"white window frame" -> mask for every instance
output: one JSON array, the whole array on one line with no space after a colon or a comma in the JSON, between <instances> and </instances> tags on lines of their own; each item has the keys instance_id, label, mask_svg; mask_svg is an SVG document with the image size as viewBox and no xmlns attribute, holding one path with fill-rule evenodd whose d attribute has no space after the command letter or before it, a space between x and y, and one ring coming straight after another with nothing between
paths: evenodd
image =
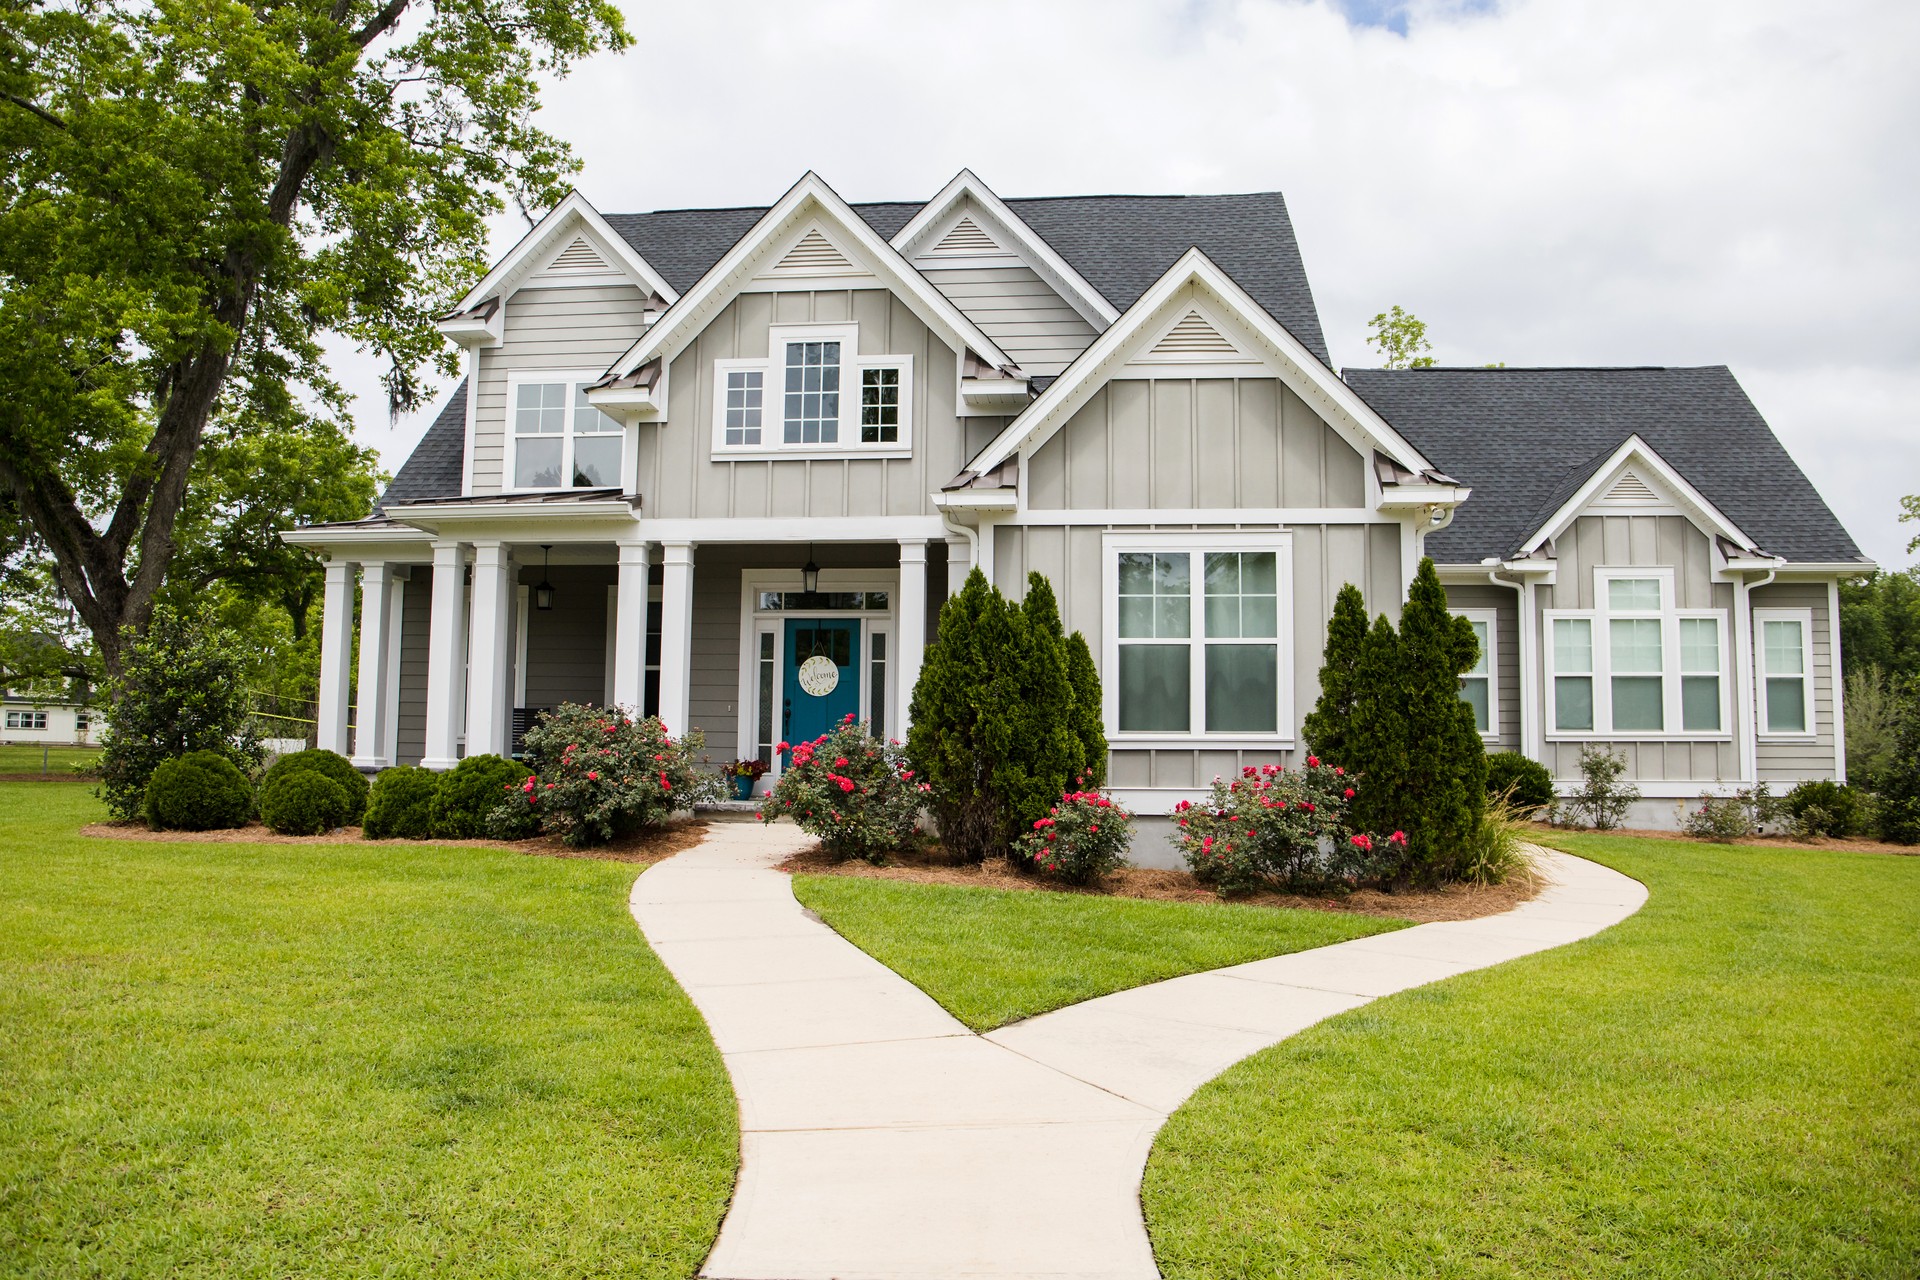
<instances>
[{"instance_id":1,"label":"white window frame","mask_svg":"<svg viewBox=\"0 0 1920 1280\"><path fill-rule=\"evenodd\" d=\"M504 419L502 493L554 493L586 491L570 484L555 486L522 486L515 483L519 434L517 430L517 406L520 386L563 383L568 386L563 427L561 475L569 478L573 473L574 421L578 387L600 381L606 370L550 370L518 369L508 373ZM630 428L621 427L617 432L593 433L601 438L618 438L621 446L616 485L592 487L625 487L628 461L631 455Z\"/></svg>"},{"instance_id":2,"label":"white window frame","mask_svg":"<svg viewBox=\"0 0 1920 1280\"><path fill-rule=\"evenodd\" d=\"M1547 741L1674 741L1721 742L1733 739L1728 611L1717 609L1681 609L1676 606L1675 570L1671 567L1598 566L1594 571L1594 609L1542 611L1543 640L1541 646L1545 668L1543 715ZM1610 623L1616 619L1656 618L1661 622L1663 723L1669 727L1659 730L1614 730ZM1684 731L1684 713L1679 622L1684 619L1708 619L1717 623L1719 664L1718 679L1720 729L1710 731ZM1591 730L1563 730L1557 726L1556 679L1560 674L1556 662L1555 622L1582 618L1592 624L1592 672L1565 672L1572 676L1590 676L1593 682L1594 724ZM1609 582L1619 579L1655 579L1660 582L1661 604L1657 611L1612 611L1608 606Z\"/></svg>"},{"instance_id":3,"label":"white window frame","mask_svg":"<svg viewBox=\"0 0 1920 1280\"><path fill-rule=\"evenodd\" d=\"M1462 675L1462 683L1469 679L1485 679L1488 690L1488 728L1479 734L1485 742L1498 739L1500 732L1498 651L1498 609L1462 608L1453 611L1456 615L1475 623L1484 623L1488 639L1483 647L1487 670L1485 675Z\"/></svg>"},{"instance_id":4,"label":"white window frame","mask_svg":"<svg viewBox=\"0 0 1920 1280\"><path fill-rule=\"evenodd\" d=\"M714 458L753 459L864 458L906 458L912 455L914 372L911 354L860 355L856 323L776 324L769 328L766 355L713 360L712 380L711 447ZM784 392L786 348L789 343L834 341L841 343L838 438L834 443L784 443ZM899 429L896 441L862 443L859 437L864 372L874 369L893 369L899 372ZM726 385L728 373L758 372L762 374L761 442L757 444L726 443Z\"/></svg>"},{"instance_id":5,"label":"white window frame","mask_svg":"<svg viewBox=\"0 0 1920 1280\"><path fill-rule=\"evenodd\" d=\"M1116 748L1292 750L1298 745L1295 706L1293 636L1294 618L1293 537L1290 532L1212 532L1170 531L1159 533L1107 533L1102 540L1103 607L1102 672L1103 719L1109 743ZM1191 574L1193 609L1189 637L1191 672L1189 725L1188 733L1119 731L1119 556L1126 552L1194 553L1219 552L1273 552L1276 557L1277 732L1270 734L1205 731L1205 694L1204 574Z\"/></svg>"},{"instance_id":6,"label":"white window frame","mask_svg":"<svg viewBox=\"0 0 1920 1280\"><path fill-rule=\"evenodd\" d=\"M1754 608L1753 613L1753 638L1756 706L1755 717L1759 738L1771 741L1810 741L1817 737L1817 716L1815 702L1815 669L1813 611L1808 608ZM1766 622L1794 622L1801 627L1802 671L1797 675L1802 684L1805 727L1800 730L1772 730L1769 721L1767 686L1768 680L1794 678L1791 674L1775 675L1767 670L1764 635Z\"/></svg>"}]
</instances>

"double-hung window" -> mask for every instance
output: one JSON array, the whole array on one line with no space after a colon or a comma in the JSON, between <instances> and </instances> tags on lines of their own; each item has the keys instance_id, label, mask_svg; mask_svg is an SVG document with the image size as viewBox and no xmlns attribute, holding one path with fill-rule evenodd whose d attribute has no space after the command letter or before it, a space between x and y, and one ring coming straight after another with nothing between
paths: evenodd
<instances>
[{"instance_id":1,"label":"double-hung window","mask_svg":"<svg viewBox=\"0 0 1920 1280\"><path fill-rule=\"evenodd\" d=\"M620 424L588 402L585 389L601 375L590 372L569 374L521 373L510 377L508 462L511 488L519 490L620 487L623 483L623 451L625 434Z\"/></svg>"},{"instance_id":2,"label":"double-hung window","mask_svg":"<svg viewBox=\"0 0 1920 1280\"><path fill-rule=\"evenodd\" d=\"M1674 575L1669 569L1596 569L1594 610L1547 612L1551 735L1638 738L1725 736L1727 727L1725 611L1683 610L1676 607Z\"/></svg>"},{"instance_id":3,"label":"double-hung window","mask_svg":"<svg viewBox=\"0 0 1920 1280\"><path fill-rule=\"evenodd\" d=\"M741 454L760 457L799 456L898 456L910 446L911 358L903 355L869 356L859 354L859 330L856 324L773 325L766 354L714 361L714 454Z\"/></svg>"},{"instance_id":4,"label":"double-hung window","mask_svg":"<svg viewBox=\"0 0 1920 1280\"><path fill-rule=\"evenodd\" d=\"M1291 732L1290 647L1287 636L1291 546L1284 535L1231 536L1126 534L1107 539L1109 671L1108 722L1117 740L1271 738Z\"/></svg>"},{"instance_id":5,"label":"double-hung window","mask_svg":"<svg viewBox=\"0 0 1920 1280\"><path fill-rule=\"evenodd\" d=\"M1493 678L1496 667L1495 654L1495 632L1496 610L1463 609L1456 612L1469 621L1478 644L1479 653L1476 662L1461 678L1461 697L1473 708L1477 730L1484 737L1496 736L1497 730L1497 710Z\"/></svg>"},{"instance_id":6,"label":"double-hung window","mask_svg":"<svg viewBox=\"0 0 1920 1280\"><path fill-rule=\"evenodd\" d=\"M1814 733L1812 683L1812 610L1776 609L1754 609L1754 633L1759 683L1760 733L1772 736L1803 737Z\"/></svg>"}]
</instances>

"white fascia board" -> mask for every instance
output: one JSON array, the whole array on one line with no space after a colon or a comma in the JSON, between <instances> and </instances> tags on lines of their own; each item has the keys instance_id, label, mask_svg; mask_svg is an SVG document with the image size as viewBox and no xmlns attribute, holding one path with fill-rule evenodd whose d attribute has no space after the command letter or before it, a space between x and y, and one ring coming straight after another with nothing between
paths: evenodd
<instances>
[{"instance_id":1,"label":"white fascia board","mask_svg":"<svg viewBox=\"0 0 1920 1280\"><path fill-rule=\"evenodd\" d=\"M978 473L990 470L1018 452L1030 454L1044 444L1111 375L1104 374L1147 331L1160 311L1188 284L1195 285L1257 338L1281 367L1281 380L1333 425L1363 446L1362 452L1377 450L1414 473L1432 470L1432 464L1317 357L1269 315L1198 248L1191 248L1112 325L1097 337L1040 396L967 466Z\"/></svg>"},{"instance_id":2,"label":"white fascia board","mask_svg":"<svg viewBox=\"0 0 1920 1280\"><path fill-rule=\"evenodd\" d=\"M683 297L677 298L656 323L608 368L608 378L622 377L657 356L670 360L739 290L758 258L763 257L781 234L802 218L816 213L861 249L875 270L877 279L908 303L911 309L950 345L963 353L968 348L998 366L1016 363L857 214L816 174L809 170Z\"/></svg>"},{"instance_id":3,"label":"white fascia board","mask_svg":"<svg viewBox=\"0 0 1920 1280\"><path fill-rule=\"evenodd\" d=\"M1036 270L1095 328L1105 328L1118 320L1120 312L969 169L963 169L896 234L891 244L909 261L921 246L916 242L930 235L956 206L970 198L1005 237L1014 241Z\"/></svg>"},{"instance_id":4,"label":"white fascia board","mask_svg":"<svg viewBox=\"0 0 1920 1280\"><path fill-rule=\"evenodd\" d=\"M495 293L508 294L533 262L564 233L580 223L590 228L638 286L652 290L672 303L679 296L657 271L605 222L598 212L576 189L539 220L451 310L455 312L466 310Z\"/></svg>"},{"instance_id":5,"label":"white fascia board","mask_svg":"<svg viewBox=\"0 0 1920 1280\"><path fill-rule=\"evenodd\" d=\"M1750 552L1760 553L1758 546L1649 446L1637 433L1629 436L1579 490L1537 529L1521 547L1519 555L1525 557L1558 536L1635 461L1650 469L1673 495L1685 513L1707 528Z\"/></svg>"}]
</instances>

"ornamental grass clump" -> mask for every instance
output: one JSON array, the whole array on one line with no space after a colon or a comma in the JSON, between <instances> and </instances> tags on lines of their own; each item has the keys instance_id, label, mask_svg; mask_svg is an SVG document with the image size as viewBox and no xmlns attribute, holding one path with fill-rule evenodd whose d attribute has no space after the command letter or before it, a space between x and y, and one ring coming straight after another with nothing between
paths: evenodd
<instances>
[{"instance_id":1,"label":"ornamental grass clump","mask_svg":"<svg viewBox=\"0 0 1920 1280\"><path fill-rule=\"evenodd\" d=\"M619 709L568 704L542 714L525 736L524 751L533 773L506 793L489 817L489 831L497 836L526 827L524 815L537 812L541 831L558 836L572 848L606 844L665 822L675 812L720 798L719 778L698 768L696 760L705 740L697 730L673 740L657 716L636 720Z\"/></svg>"},{"instance_id":2,"label":"ornamental grass clump","mask_svg":"<svg viewBox=\"0 0 1920 1280\"><path fill-rule=\"evenodd\" d=\"M912 838L929 788L916 777L899 743L875 739L850 713L831 731L809 742L777 744L778 753L791 753L788 764L758 813L763 823L789 817L806 832L819 838L827 854L842 860L858 858L877 864Z\"/></svg>"},{"instance_id":3,"label":"ornamental grass clump","mask_svg":"<svg viewBox=\"0 0 1920 1280\"><path fill-rule=\"evenodd\" d=\"M1183 800L1175 809L1176 839L1194 876L1226 896L1268 887L1297 892L1350 887L1361 879L1390 874L1407 847L1407 836L1398 831L1383 839L1347 832L1346 817L1358 785L1343 770L1309 755L1305 767L1291 770L1276 764L1246 766L1235 780L1214 779L1208 799L1197 805Z\"/></svg>"},{"instance_id":4,"label":"ornamental grass clump","mask_svg":"<svg viewBox=\"0 0 1920 1280\"><path fill-rule=\"evenodd\" d=\"M1133 815L1101 791L1081 789L1064 793L1046 816L1036 819L1015 844L1014 853L1039 872L1073 884L1089 884L1126 864L1133 833ZM1091 779L1081 778L1083 789Z\"/></svg>"}]
</instances>

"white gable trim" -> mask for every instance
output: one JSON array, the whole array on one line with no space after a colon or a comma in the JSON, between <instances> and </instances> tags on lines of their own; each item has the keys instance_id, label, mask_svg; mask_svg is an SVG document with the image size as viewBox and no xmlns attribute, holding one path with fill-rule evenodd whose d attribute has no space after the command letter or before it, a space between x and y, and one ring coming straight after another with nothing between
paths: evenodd
<instances>
[{"instance_id":1,"label":"white gable trim","mask_svg":"<svg viewBox=\"0 0 1920 1280\"><path fill-rule=\"evenodd\" d=\"M1030 457L1105 383L1115 376L1146 336L1158 338L1161 325L1169 329L1185 315L1183 291L1190 285L1213 313L1233 319L1262 349L1257 355L1272 362L1280 380L1366 455L1377 450L1413 473L1429 471L1433 465L1318 359L1196 247L1185 254L967 466L976 473L988 472L1016 454ZM1181 303L1179 316L1164 312ZM1220 368L1217 374L1230 377L1230 369Z\"/></svg>"},{"instance_id":2,"label":"white gable trim","mask_svg":"<svg viewBox=\"0 0 1920 1280\"><path fill-rule=\"evenodd\" d=\"M1647 444L1639 435L1630 435L1585 483L1528 538L1514 558L1525 558L1565 532L1579 516L1598 506L1599 513L1620 509L1620 504L1599 505L1623 476L1631 472L1656 486L1656 501L1662 497L1704 531L1723 537L1743 549L1760 555L1759 547Z\"/></svg>"},{"instance_id":3,"label":"white gable trim","mask_svg":"<svg viewBox=\"0 0 1920 1280\"><path fill-rule=\"evenodd\" d=\"M897 233L892 243L909 261L931 249L965 216L971 216L999 244L1012 249L1096 329L1103 329L1118 320L1120 312L972 172L964 168Z\"/></svg>"},{"instance_id":4,"label":"white gable trim","mask_svg":"<svg viewBox=\"0 0 1920 1280\"><path fill-rule=\"evenodd\" d=\"M578 191L573 191L533 226L451 310L459 313L493 296L510 293L537 270L545 268L568 248L583 228L589 244L639 288L652 291L671 302L679 297L663 277L614 230Z\"/></svg>"},{"instance_id":5,"label":"white gable trim","mask_svg":"<svg viewBox=\"0 0 1920 1280\"><path fill-rule=\"evenodd\" d=\"M658 356L670 360L764 269L762 263L776 247L783 253L802 237L801 224L810 219L822 224L845 251L849 249L863 257L874 279L900 297L929 327L960 354L969 349L994 365L1013 365L1012 359L889 244L881 238L821 179L810 170L682 297L675 301L652 328L609 368L609 378L623 377Z\"/></svg>"}]
</instances>

